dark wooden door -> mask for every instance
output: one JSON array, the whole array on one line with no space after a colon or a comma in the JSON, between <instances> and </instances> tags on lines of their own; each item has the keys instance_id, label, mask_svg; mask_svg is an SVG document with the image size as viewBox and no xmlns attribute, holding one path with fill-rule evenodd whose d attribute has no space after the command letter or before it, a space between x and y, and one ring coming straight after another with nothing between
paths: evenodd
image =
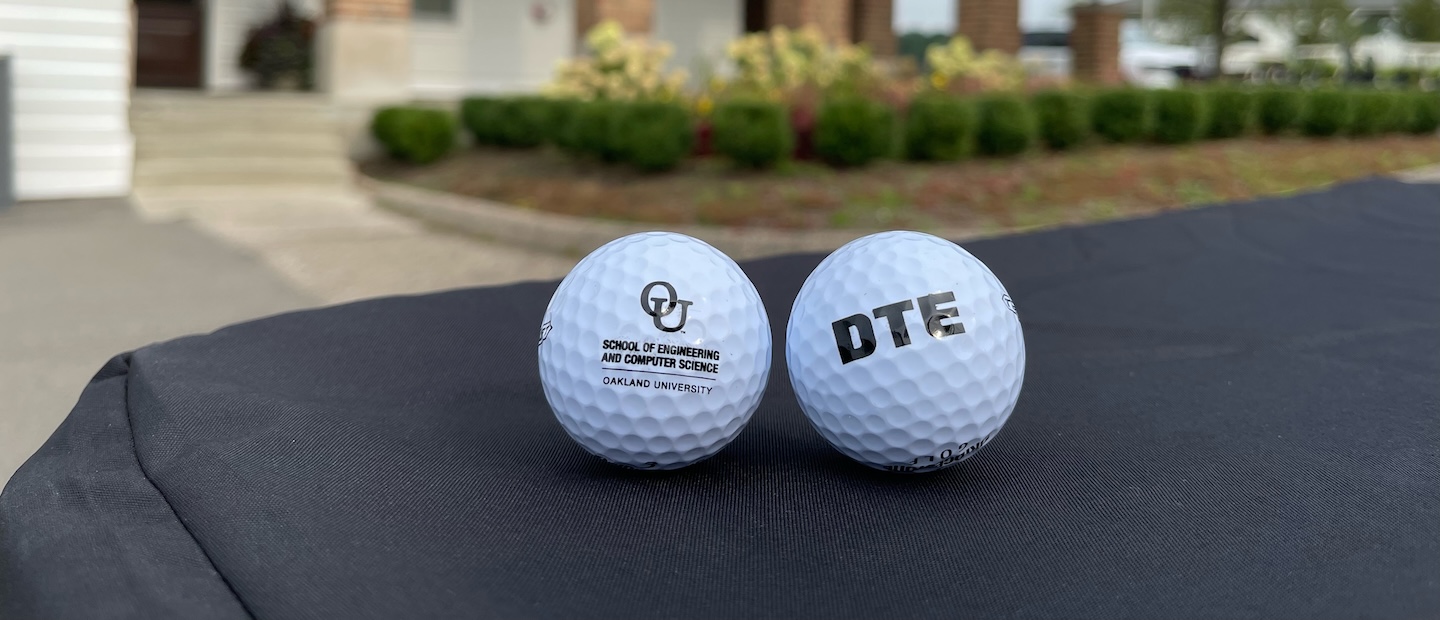
<instances>
[{"instance_id":1,"label":"dark wooden door","mask_svg":"<svg viewBox=\"0 0 1440 620\"><path fill-rule=\"evenodd\" d=\"M142 87L199 88L202 82L202 53L203 19L200 0L136 0L136 64L135 77L136 85Z\"/></svg>"},{"instance_id":2,"label":"dark wooden door","mask_svg":"<svg viewBox=\"0 0 1440 620\"><path fill-rule=\"evenodd\" d=\"M746 33L766 31L770 28L769 4L768 0L745 0L743 11L744 28Z\"/></svg>"}]
</instances>

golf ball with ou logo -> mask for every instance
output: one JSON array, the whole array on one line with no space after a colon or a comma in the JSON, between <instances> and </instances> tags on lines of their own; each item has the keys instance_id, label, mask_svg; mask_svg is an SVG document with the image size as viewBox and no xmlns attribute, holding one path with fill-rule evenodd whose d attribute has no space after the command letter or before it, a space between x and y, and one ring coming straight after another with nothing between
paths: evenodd
<instances>
[{"instance_id":1,"label":"golf ball with ou logo","mask_svg":"<svg viewBox=\"0 0 1440 620\"><path fill-rule=\"evenodd\" d=\"M540 376L547 401L567 433L587 450L611 462L641 469L675 469L712 456L735 438L756 410L768 381L772 348L768 318L755 287L734 261L706 243L681 234L654 232L631 235L613 241L584 258L559 285L542 320L538 345Z\"/></svg>"},{"instance_id":2,"label":"golf ball with ou logo","mask_svg":"<svg viewBox=\"0 0 1440 620\"><path fill-rule=\"evenodd\" d=\"M819 433L843 454L874 468L901 472L934 471L962 462L995 437L1013 411L1023 383L1025 352L1021 326L1011 298L993 273L979 260L954 243L918 232L887 232L856 239L830 255L808 277L794 303L787 329L786 357L792 384L806 416Z\"/></svg>"}]
</instances>

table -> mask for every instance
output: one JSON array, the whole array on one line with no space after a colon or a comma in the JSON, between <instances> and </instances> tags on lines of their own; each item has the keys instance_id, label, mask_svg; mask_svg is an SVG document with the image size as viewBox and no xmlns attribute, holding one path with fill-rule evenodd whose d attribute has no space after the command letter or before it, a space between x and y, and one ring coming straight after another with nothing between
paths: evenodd
<instances>
[{"instance_id":1,"label":"table","mask_svg":"<svg viewBox=\"0 0 1440 620\"><path fill-rule=\"evenodd\" d=\"M819 255L781 257L744 264L767 303L776 339L775 365L765 402L737 441L712 460L674 473L635 472L608 465L572 444L550 413L537 382L534 335L554 282L385 299L272 317L119 355L99 371L64 424L0 495L0 618L921 617L1189 618L1436 617L1440 606L1440 187L1371 180L1306 195L967 243L1007 283L1025 326L1029 357L1025 391L1004 433L973 459L937 474L909 476L873 472L838 455L807 425L788 386L781 339L791 300Z\"/></svg>"}]
</instances>

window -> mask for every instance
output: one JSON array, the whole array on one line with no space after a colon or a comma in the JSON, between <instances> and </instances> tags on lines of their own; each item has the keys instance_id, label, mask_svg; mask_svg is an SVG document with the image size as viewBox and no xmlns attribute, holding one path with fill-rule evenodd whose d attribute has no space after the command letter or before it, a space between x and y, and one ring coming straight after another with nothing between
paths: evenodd
<instances>
[{"instance_id":1,"label":"window","mask_svg":"<svg viewBox=\"0 0 1440 620\"><path fill-rule=\"evenodd\" d=\"M455 4L456 0L413 0L413 15L420 18L452 20L455 18Z\"/></svg>"}]
</instances>

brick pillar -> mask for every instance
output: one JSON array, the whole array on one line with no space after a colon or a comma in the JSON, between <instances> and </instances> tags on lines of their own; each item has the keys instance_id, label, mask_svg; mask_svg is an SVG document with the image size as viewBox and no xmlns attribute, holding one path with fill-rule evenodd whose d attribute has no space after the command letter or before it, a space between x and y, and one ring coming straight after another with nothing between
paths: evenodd
<instances>
[{"instance_id":1,"label":"brick pillar","mask_svg":"<svg viewBox=\"0 0 1440 620\"><path fill-rule=\"evenodd\" d=\"M654 7L654 0L576 0L575 9L577 34L581 39L596 25L607 20L617 21L628 34L648 35L652 31Z\"/></svg>"},{"instance_id":2,"label":"brick pillar","mask_svg":"<svg viewBox=\"0 0 1440 620\"><path fill-rule=\"evenodd\" d=\"M897 51L897 42L893 25L893 0L856 0L853 6L853 39L855 43L867 46L875 56L894 56Z\"/></svg>"},{"instance_id":3,"label":"brick pillar","mask_svg":"<svg viewBox=\"0 0 1440 620\"><path fill-rule=\"evenodd\" d=\"M1018 52L1021 45L1021 35L1019 27L1019 0L958 0L958 33L967 38L977 50L995 49L1012 55Z\"/></svg>"},{"instance_id":4,"label":"brick pillar","mask_svg":"<svg viewBox=\"0 0 1440 620\"><path fill-rule=\"evenodd\" d=\"M325 20L320 25L316 41L316 86L339 101L361 101L378 102L407 100L410 95L411 70L410 65L410 22L411 0L325 0Z\"/></svg>"},{"instance_id":5,"label":"brick pillar","mask_svg":"<svg viewBox=\"0 0 1440 620\"><path fill-rule=\"evenodd\" d=\"M851 0L770 0L767 4L768 17L767 22L771 28L779 26L795 29L813 25L828 39L839 41L850 41L852 33L851 22Z\"/></svg>"},{"instance_id":6,"label":"brick pillar","mask_svg":"<svg viewBox=\"0 0 1440 620\"><path fill-rule=\"evenodd\" d=\"M1094 4L1076 5L1072 10L1073 24L1069 39L1072 55L1072 76L1079 81L1103 84L1118 84L1124 81L1119 64L1120 40L1120 25L1125 15L1123 9L1112 5Z\"/></svg>"}]
</instances>

